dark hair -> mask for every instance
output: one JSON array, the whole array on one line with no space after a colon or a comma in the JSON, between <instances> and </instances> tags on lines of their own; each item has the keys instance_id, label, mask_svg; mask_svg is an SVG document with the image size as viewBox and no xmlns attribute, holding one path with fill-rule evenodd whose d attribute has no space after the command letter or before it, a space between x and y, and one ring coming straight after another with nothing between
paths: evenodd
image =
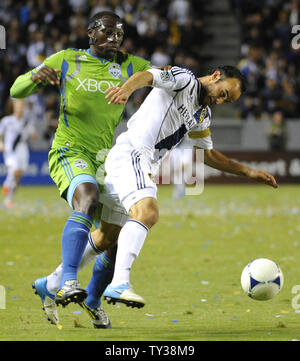
<instances>
[{"instance_id":1,"label":"dark hair","mask_svg":"<svg viewBox=\"0 0 300 361\"><path fill-rule=\"evenodd\" d=\"M93 23L97 20L105 16L110 16L121 22L122 22L122 19L115 13L111 11L102 11L93 15L90 19L88 23L88 29L92 27Z\"/></svg>"},{"instance_id":2,"label":"dark hair","mask_svg":"<svg viewBox=\"0 0 300 361\"><path fill-rule=\"evenodd\" d=\"M229 65L220 65L222 66L218 66L212 70L209 71L209 75L213 74L216 71L220 71L221 75L221 79L228 78L237 78L240 82L240 86L242 94L243 93L246 91L247 87L247 80L245 77L237 67Z\"/></svg>"}]
</instances>

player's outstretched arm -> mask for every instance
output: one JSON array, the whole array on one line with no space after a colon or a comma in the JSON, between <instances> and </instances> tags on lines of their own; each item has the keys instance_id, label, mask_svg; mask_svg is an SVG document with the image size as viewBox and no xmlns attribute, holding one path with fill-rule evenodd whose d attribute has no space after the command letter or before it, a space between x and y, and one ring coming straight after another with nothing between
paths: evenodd
<instances>
[{"instance_id":1,"label":"player's outstretched arm","mask_svg":"<svg viewBox=\"0 0 300 361\"><path fill-rule=\"evenodd\" d=\"M147 86L151 86L153 82L153 75L147 71L138 72L133 75L120 87L111 87L106 90L107 95L105 97L106 99L110 98L108 104L125 104L132 93L136 90L143 87Z\"/></svg>"},{"instance_id":2,"label":"player's outstretched arm","mask_svg":"<svg viewBox=\"0 0 300 361\"><path fill-rule=\"evenodd\" d=\"M209 166L216 169L233 174L247 177L252 180L264 183L273 187L277 189L278 185L274 177L270 174L266 172L259 170L253 169L244 165L234 161L227 157L223 154L215 149L209 150L204 150L204 163Z\"/></svg>"},{"instance_id":3,"label":"player's outstretched arm","mask_svg":"<svg viewBox=\"0 0 300 361\"><path fill-rule=\"evenodd\" d=\"M10 90L10 95L15 98L24 98L34 93L42 86L50 85L55 86L59 86L60 82L59 78L60 76L65 50L61 50L44 60L44 62L37 67L26 73L17 77L15 81Z\"/></svg>"}]
</instances>

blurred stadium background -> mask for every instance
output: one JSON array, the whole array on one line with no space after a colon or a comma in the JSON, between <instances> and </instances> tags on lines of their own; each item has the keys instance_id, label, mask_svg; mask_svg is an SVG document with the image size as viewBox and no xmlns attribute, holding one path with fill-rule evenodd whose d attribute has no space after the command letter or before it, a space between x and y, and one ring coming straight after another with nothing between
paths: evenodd
<instances>
[{"instance_id":1,"label":"blurred stadium background","mask_svg":"<svg viewBox=\"0 0 300 361\"><path fill-rule=\"evenodd\" d=\"M9 90L17 76L40 64L44 58L64 48L88 48L86 29L88 19L95 13L102 10L112 10L126 20L126 34L122 49L150 60L155 65L175 64L189 68L197 75L202 75L215 66L221 64L237 65L248 79L249 89L236 105L229 104L212 108L212 133L215 147L235 158L271 172L281 182L300 183L300 119L299 115L300 51L292 48L292 27L300 23L300 5L298 0L140 0L22 0L0 0L0 23L6 29L6 49L0 50L0 118L10 113ZM48 174L47 154L57 122L59 95L53 88L47 87L31 97L31 116L35 121L39 138L31 143L31 155L30 164L21 184L53 184ZM135 93L127 105L124 119L118 129L118 133L126 128L126 121L142 102L148 90L142 90ZM225 176L219 172L206 169L206 182L240 182L242 178ZM5 178L6 170L0 153L0 185Z\"/></svg>"}]
</instances>

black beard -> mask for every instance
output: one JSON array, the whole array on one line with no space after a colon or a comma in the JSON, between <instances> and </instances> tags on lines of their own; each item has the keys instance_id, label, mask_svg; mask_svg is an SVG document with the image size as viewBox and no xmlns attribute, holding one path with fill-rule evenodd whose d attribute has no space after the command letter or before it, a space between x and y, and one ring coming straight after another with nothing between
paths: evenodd
<instances>
[{"instance_id":1,"label":"black beard","mask_svg":"<svg viewBox=\"0 0 300 361\"><path fill-rule=\"evenodd\" d=\"M200 94L198 100L199 104L202 105L206 105L204 104L203 103L205 98L207 97L208 93L206 87L199 81L201 87L200 90Z\"/></svg>"}]
</instances>

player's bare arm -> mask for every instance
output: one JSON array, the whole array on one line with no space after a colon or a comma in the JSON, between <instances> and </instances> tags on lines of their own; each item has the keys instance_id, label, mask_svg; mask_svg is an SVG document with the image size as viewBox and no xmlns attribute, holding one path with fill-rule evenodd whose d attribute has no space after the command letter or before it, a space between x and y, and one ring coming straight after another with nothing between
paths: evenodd
<instances>
[{"instance_id":1,"label":"player's bare arm","mask_svg":"<svg viewBox=\"0 0 300 361\"><path fill-rule=\"evenodd\" d=\"M147 86L151 86L153 82L153 75L147 71L137 72L132 76L120 87L112 87L107 89L106 92L107 94L105 98L107 99L110 98L109 104L125 104L132 93L138 89Z\"/></svg>"},{"instance_id":2,"label":"player's bare arm","mask_svg":"<svg viewBox=\"0 0 300 361\"><path fill-rule=\"evenodd\" d=\"M31 78L33 82L37 83L44 82L51 85L59 85L60 79L59 81L58 73L62 72L61 71L61 69L54 69L46 65L36 72L38 73L32 75Z\"/></svg>"},{"instance_id":3,"label":"player's bare arm","mask_svg":"<svg viewBox=\"0 0 300 361\"><path fill-rule=\"evenodd\" d=\"M278 185L275 179L272 175L268 173L263 171L250 168L244 165L234 161L227 157L223 154L215 149L209 150L204 150L204 163L209 166L216 169L233 174L247 177L255 181L262 182L273 187L277 189Z\"/></svg>"}]
</instances>

